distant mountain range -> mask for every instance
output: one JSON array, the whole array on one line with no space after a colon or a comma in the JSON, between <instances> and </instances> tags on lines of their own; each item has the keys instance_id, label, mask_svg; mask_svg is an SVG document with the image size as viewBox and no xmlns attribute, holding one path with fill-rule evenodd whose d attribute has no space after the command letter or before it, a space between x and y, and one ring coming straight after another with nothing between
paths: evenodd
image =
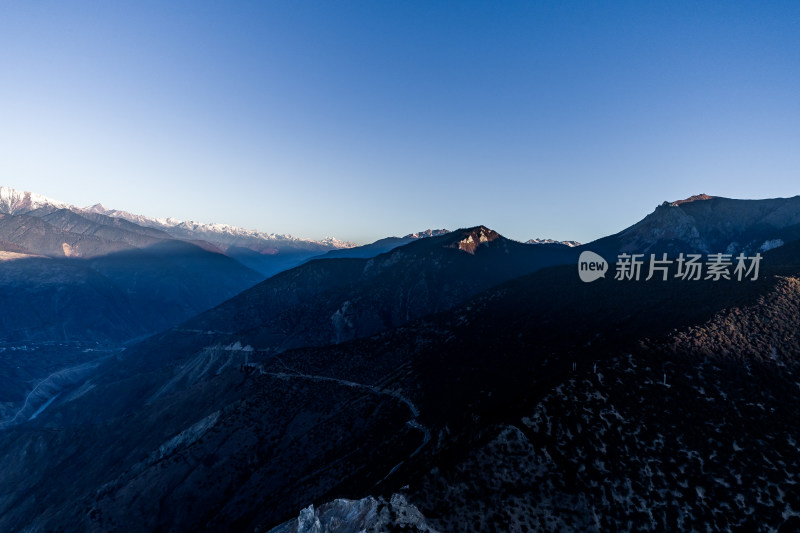
<instances>
[{"instance_id":1,"label":"distant mountain range","mask_svg":"<svg viewBox=\"0 0 800 533\"><path fill-rule=\"evenodd\" d=\"M171 219L157 219L106 208L99 204L86 208L79 208L38 194L0 187L0 259L5 265L0 274L3 300L11 305L0 310L0 340L77 340L118 341L146 335L167 328L228 298L263 279L315 257L330 258L341 257L370 258L416 240L448 234L447 230L430 230L409 234L402 238L390 237L361 247L334 239L315 241L242 229L222 224L202 224Z\"/></svg>"},{"instance_id":2,"label":"distant mountain range","mask_svg":"<svg viewBox=\"0 0 800 533\"><path fill-rule=\"evenodd\" d=\"M11 489L0 497L0 529L87 531L132 530L267 531L291 532L328 526L355 530L460 531L576 531L789 530L797 520L800 453L795 420L800 404L800 235L793 234L800 219L800 198L743 201L702 196L663 205L623 232L583 245L518 243L482 226L410 240L373 257L316 258L264 281L209 310L97 362L95 367L28 400L2 428L0 478ZM617 253L762 253L762 273L756 281L617 281L610 276L587 285L577 276L577 256L588 249L613 259Z\"/></svg>"},{"instance_id":3,"label":"distant mountain range","mask_svg":"<svg viewBox=\"0 0 800 533\"><path fill-rule=\"evenodd\" d=\"M330 251L322 255L315 257L328 259L333 258L369 258L389 251L393 249L423 238L439 236L449 233L447 229L429 230L408 234L404 237L389 237L381 239L369 244L350 248L344 248Z\"/></svg>"},{"instance_id":4,"label":"distant mountain range","mask_svg":"<svg viewBox=\"0 0 800 533\"><path fill-rule=\"evenodd\" d=\"M225 224L206 224L176 220L171 218L157 219L136 215L123 211L106 209L100 203L85 209L88 211L133 222L141 226L161 230L173 237L184 240L208 243L227 255L268 277L298 264L310 257L332 250L353 248L356 244L329 237L320 241L299 238L291 236L248 230Z\"/></svg>"},{"instance_id":5,"label":"distant mountain range","mask_svg":"<svg viewBox=\"0 0 800 533\"><path fill-rule=\"evenodd\" d=\"M568 240L569 241L558 241L551 239L542 239L537 238L526 241L526 244L538 244L557 245L561 245L570 247L574 247L581 246L580 242Z\"/></svg>"},{"instance_id":6,"label":"distant mountain range","mask_svg":"<svg viewBox=\"0 0 800 533\"><path fill-rule=\"evenodd\" d=\"M317 241L244 229L224 224L205 224L175 220L171 218L158 219L107 208L101 204L80 208L30 192L23 192L0 186L0 214L29 217L34 217L65 232L67 248L54 237L50 245L41 249L39 235L32 235L20 246L35 254L89 257L147 244L144 235L154 240L175 239L191 242L205 249L222 253L259 272L265 276L269 276L298 264L308 258L333 249L354 247L354 243L344 242L333 238ZM10 220L0 227L0 243L15 247L21 231ZM38 221L37 232L52 232L50 228ZM88 224L87 220L100 226L100 230ZM2 232L6 224L13 226ZM77 235L70 234L76 229Z\"/></svg>"},{"instance_id":7,"label":"distant mountain range","mask_svg":"<svg viewBox=\"0 0 800 533\"><path fill-rule=\"evenodd\" d=\"M230 297L260 281L264 277L222 253L210 242L178 240L162 230L141 226L126 220L74 208L32 193L23 193L3 187L0 193L0 269L0 340L13 341L120 341L151 334L176 324Z\"/></svg>"}]
</instances>

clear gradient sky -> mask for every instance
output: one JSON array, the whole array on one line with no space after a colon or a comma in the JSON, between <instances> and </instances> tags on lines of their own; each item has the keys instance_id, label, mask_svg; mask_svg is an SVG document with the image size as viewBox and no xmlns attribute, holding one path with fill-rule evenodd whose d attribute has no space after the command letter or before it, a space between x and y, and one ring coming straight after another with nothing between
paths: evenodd
<instances>
[{"instance_id":1,"label":"clear gradient sky","mask_svg":"<svg viewBox=\"0 0 800 533\"><path fill-rule=\"evenodd\" d=\"M800 195L800 2L489 2L385 1L167 2L133 1L0 2L0 183L80 205L97 203L142 214L217 222L312 238L329 235L362 243L432 227L454 229L483 223L514 239L541 237L586 241L618 231L643 217L659 203L701 193L742 198Z\"/></svg>"}]
</instances>

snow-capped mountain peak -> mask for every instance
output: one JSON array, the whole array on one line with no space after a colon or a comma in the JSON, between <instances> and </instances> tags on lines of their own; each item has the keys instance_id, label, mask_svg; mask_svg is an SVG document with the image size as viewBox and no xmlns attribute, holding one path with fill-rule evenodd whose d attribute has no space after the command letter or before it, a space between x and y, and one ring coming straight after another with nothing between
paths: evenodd
<instances>
[{"instance_id":1,"label":"snow-capped mountain peak","mask_svg":"<svg viewBox=\"0 0 800 533\"><path fill-rule=\"evenodd\" d=\"M140 227L142 233L151 238L157 234L159 239L170 238L191 242L209 250L220 252L267 276L300 264L304 259L333 250L354 247L355 243L340 240L332 237L316 240L246 229L228 224L218 223L209 224L172 218L155 218L109 208L100 203L85 207L78 207L34 193L21 191L8 187L0 187L0 214L13 215L31 215L41 218L57 210L67 210L85 219L80 224L97 223L107 228L103 231L116 235L118 225L109 221L98 220L97 215L126 221ZM128 224L124 232L128 235L141 233Z\"/></svg>"},{"instance_id":2,"label":"snow-capped mountain peak","mask_svg":"<svg viewBox=\"0 0 800 533\"><path fill-rule=\"evenodd\" d=\"M409 239L416 239L439 236L440 236L451 232L446 229L426 229L428 230L411 233L405 236L404 238Z\"/></svg>"},{"instance_id":3,"label":"snow-capped mountain peak","mask_svg":"<svg viewBox=\"0 0 800 533\"><path fill-rule=\"evenodd\" d=\"M125 211L105 208L101 203L83 209L87 211L124 219L145 226L164 230L176 236L188 237L190 232L196 238L229 244L231 240L240 239L255 239L265 241L276 241L284 243L292 242L297 243L319 244L331 248L349 248L357 245L353 242L344 241L331 237L326 237L320 240L307 239L285 234L268 233L252 229L247 229L223 223L205 223L189 220L185 221L170 217L166 218L147 217L142 215L138 215Z\"/></svg>"},{"instance_id":4,"label":"snow-capped mountain peak","mask_svg":"<svg viewBox=\"0 0 800 533\"><path fill-rule=\"evenodd\" d=\"M10 187L0 186L0 212L6 214L22 214L44 207L50 207L58 209L71 208L68 204L48 198L42 195L25 191L20 191Z\"/></svg>"},{"instance_id":5,"label":"snow-capped mountain peak","mask_svg":"<svg viewBox=\"0 0 800 533\"><path fill-rule=\"evenodd\" d=\"M529 244L558 244L570 247L574 247L581 246L580 242L570 240L564 241L559 241L552 239L545 239L535 238L529 240L524 243Z\"/></svg>"}]
</instances>

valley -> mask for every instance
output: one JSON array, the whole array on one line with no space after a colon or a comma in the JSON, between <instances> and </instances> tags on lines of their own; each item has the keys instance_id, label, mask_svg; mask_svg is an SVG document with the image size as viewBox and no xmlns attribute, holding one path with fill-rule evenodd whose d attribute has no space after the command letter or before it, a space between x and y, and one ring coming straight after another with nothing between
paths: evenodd
<instances>
[{"instance_id":1,"label":"valley","mask_svg":"<svg viewBox=\"0 0 800 533\"><path fill-rule=\"evenodd\" d=\"M86 342L28 342L24 343L0 343L0 390L3 396L0 400L0 431L35 418L62 394L71 399L76 398L94 387L90 378L94 370L104 361L118 355L125 349L121 346Z\"/></svg>"},{"instance_id":2,"label":"valley","mask_svg":"<svg viewBox=\"0 0 800 533\"><path fill-rule=\"evenodd\" d=\"M522 244L481 226L418 238L374 255L313 259L255 284L231 298L159 332L123 342L73 340L7 341L0 348L4 388L0 475L16 488L0 498L0 529L37 528L73 531L176 530L296 531L310 520L354 520L352 527L388 530L402 523L416 531L638 530L726 529L791 524L800 506L794 494L800 454L791 421L799 403L800 240L791 240L792 216L770 216L790 203L737 204L754 213L748 225L720 234L731 205L723 199L702 198L667 205L620 235L637 234L636 250L700 250L707 234L751 245L787 239L782 245L764 249L758 279L599 279L586 284L575 272L581 251L601 249L615 270L614 256L633 246L621 236L579 246L549 242ZM697 224L678 234L652 230L653 225L678 218L692 221L695 202L706 202ZM110 266L102 266L103 276L116 275Z\"/></svg>"},{"instance_id":3,"label":"valley","mask_svg":"<svg viewBox=\"0 0 800 533\"><path fill-rule=\"evenodd\" d=\"M789 2L390 2L372 1L96 2L0 2L0 533L800 533L800 2Z\"/></svg>"}]
</instances>

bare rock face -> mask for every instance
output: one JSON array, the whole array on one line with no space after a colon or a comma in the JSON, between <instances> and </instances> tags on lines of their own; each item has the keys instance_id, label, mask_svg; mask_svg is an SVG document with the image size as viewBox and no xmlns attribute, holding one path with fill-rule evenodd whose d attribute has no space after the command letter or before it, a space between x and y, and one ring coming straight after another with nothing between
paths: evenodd
<instances>
[{"instance_id":1,"label":"bare rock face","mask_svg":"<svg viewBox=\"0 0 800 533\"><path fill-rule=\"evenodd\" d=\"M382 498L376 499L371 496L358 500L336 499L315 509L313 504L301 511L297 519L285 523L269 531L269 533L378 533L397 528L403 531L425 533L437 533L427 523L426 519L415 506L408 503L402 494L393 494L389 502Z\"/></svg>"},{"instance_id":2,"label":"bare rock face","mask_svg":"<svg viewBox=\"0 0 800 533\"><path fill-rule=\"evenodd\" d=\"M472 255L474 255L478 247L492 242L501 237L498 233L484 226L479 226L466 231L465 231L462 239L451 244L450 247L457 248Z\"/></svg>"},{"instance_id":3,"label":"bare rock face","mask_svg":"<svg viewBox=\"0 0 800 533\"><path fill-rule=\"evenodd\" d=\"M710 252L708 243L701 235L698 229L696 220L682 209L671 206L662 206L639 223L624 232L625 242L621 252L632 252L647 249L654 243L662 241L670 241L679 240L687 243L694 249L704 252Z\"/></svg>"},{"instance_id":4,"label":"bare rock face","mask_svg":"<svg viewBox=\"0 0 800 533\"><path fill-rule=\"evenodd\" d=\"M700 194L691 196L691 197L673 202L669 205L677 206L682 204L700 200L710 200L716 197L712 196L702 193Z\"/></svg>"},{"instance_id":5,"label":"bare rock face","mask_svg":"<svg viewBox=\"0 0 800 533\"><path fill-rule=\"evenodd\" d=\"M748 200L731 199L702 194L672 202L664 202L642 220L615 235L603 238L586 245L591 250L612 256L618 253L702 253L754 254L777 247L781 242L786 243L800 238L800 197Z\"/></svg>"}]
</instances>

